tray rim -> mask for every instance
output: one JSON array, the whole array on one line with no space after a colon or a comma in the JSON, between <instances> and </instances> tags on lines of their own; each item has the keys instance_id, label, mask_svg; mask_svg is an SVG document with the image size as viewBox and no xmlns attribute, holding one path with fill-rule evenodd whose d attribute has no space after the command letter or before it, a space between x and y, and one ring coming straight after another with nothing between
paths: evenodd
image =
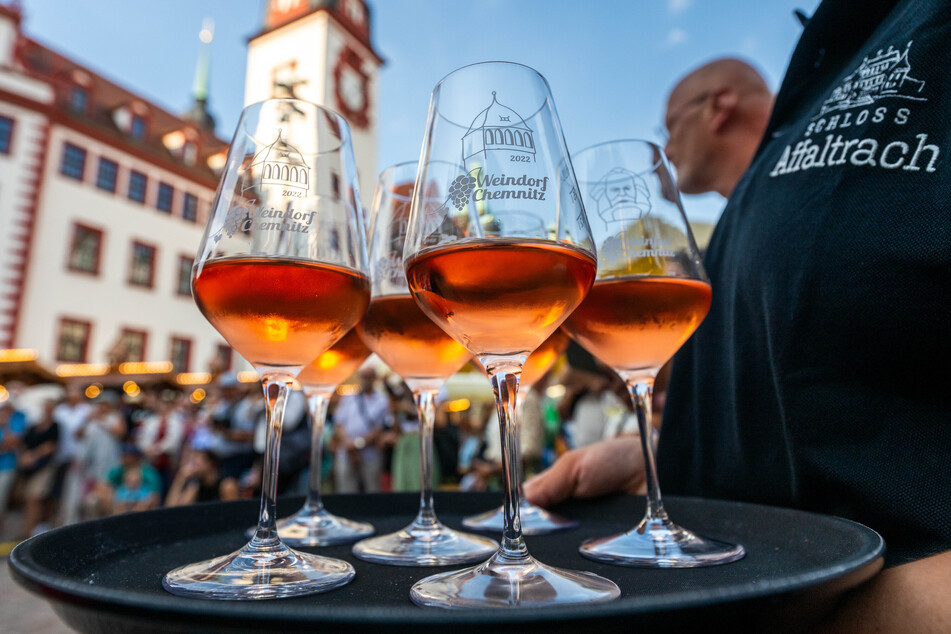
<instances>
[{"instance_id":1,"label":"tray rim","mask_svg":"<svg viewBox=\"0 0 951 634\"><path fill-rule=\"evenodd\" d=\"M419 608L411 603L407 587L405 607L370 605L357 606L313 605L301 610L301 604L294 604L294 609L279 599L248 602L191 599L138 590L120 590L91 584L40 566L33 557L33 549L67 531L81 529L92 523L122 521L125 516L61 527L22 542L10 553L8 564L15 580L27 589L52 603L55 610L60 610L56 603L124 616L154 617L161 621L179 621L184 618L213 622L287 624L301 625L315 623L370 626L397 623L406 626L428 626L440 624L508 624L611 619L627 616L686 611L704 607L737 605L744 602L799 593L827 583L855 578L853 585L857 585L878 572L882 565L885 543L881 536L871 528L849 519L787 508L743 502L671 495L666 500L694 504L733 505L815 518L863 533L870 541L870 548L819 570L777 578L763 578L754 586L749 582L726 584L722 587L680 591L666 595L628 596L614 601L583 606L552 606L537 608L437 610ZM421 577L460 566L418 568ZM676 569L657 569L657 574L678 574ZM223 505L246 504L253 501L211 503ZM157 509L143 513L166 513L175 509ZM338 496L328 495L330 501Z\"/></svg>"}]
</instances>

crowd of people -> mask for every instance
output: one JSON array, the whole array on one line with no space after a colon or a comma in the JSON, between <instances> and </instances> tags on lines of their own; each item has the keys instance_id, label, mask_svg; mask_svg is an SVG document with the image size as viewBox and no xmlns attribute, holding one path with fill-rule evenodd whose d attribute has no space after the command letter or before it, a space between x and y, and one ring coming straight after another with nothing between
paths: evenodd
<instances>
[{"instance_id":1,"label":"crowd of people","mask_svg":"<svg viewBox=\"0 0 951 634\"><path fill-rule=\"evenodd\" d=\"M24 538L55 526L127 512L208 501L253 498L259 494L265 426L265 401L257 383L240 383L234 373L219 376L203 400L195 404L186 393L171 389L145 390L136 399L108 389L89 400L78 385L68 387L60 398L46 398L36 409L22 406L17 389L0 407L0 523L12 508L22 508L20 525L4 532ZM418 490L419 486L418 420L411 393L395 375L381 377L372 366L357 373L358 392L333 398L325 430L322 478L326 492L346 493ZM594 442L631 424L619 421L630 414L604 369L591 364L589 356L586 365L563 372L564 394L557 401L547 396L540 386L525 401L523 439L526 470L531 473L541 470L567 449ZM490 399L460 411L451 411L446 396L438 401L434 438L434 485L465 490L484 490L500 488L501 456L496 414ZM279 495L305 494L309 475L311 428L305 395L297 390L287 401L279 473Z\"/></svg>"}]
</instances>

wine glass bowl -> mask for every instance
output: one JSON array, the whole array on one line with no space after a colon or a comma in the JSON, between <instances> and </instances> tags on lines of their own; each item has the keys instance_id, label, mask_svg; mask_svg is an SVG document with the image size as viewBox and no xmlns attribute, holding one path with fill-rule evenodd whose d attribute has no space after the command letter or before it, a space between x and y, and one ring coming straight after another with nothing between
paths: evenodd
<instances>
[{"instance_id":1,"label":"wine glass bowl","mask_svg":"<svg viewBox=\"0 0 951 634\"><path fill-rule=\"evenodd\" d=\"M198 598L231 599L259 599L297 596L332 589L349 582L356 572L348 562L291 550L281 541L276 530L277 469L284 408L287 396L303 366L328 349L356 324L369 302L365 235L348 126L340 116L315 104L293 99L273 99L248 106L243 111L228 154L192 274L193 295L200 311L234 349L253 365L261 377L267 416L261 504L257 527L247 545L233 553L173 570L165 575L162 587L174 594Z\"/></svg>"},{"instance_id":2,"label":"wine glass bowl","mask_svg":"<svg viewBox=\"0 0 951 634\"><path fill-rule=\"evenodd\" d=\"M490 376L499 414L505 513L500 549L477 567L430 576L414 584L409 596L418 605L448 608L539 606L610 600L620 596L617 585L592 573L563 570L544 565L529 555L520 527L518 482L521 470L515 409L520 374L527 357L551 335L583 299L594 280L597 267L596 253L547 82L535 70L518 64L490 62L457 69L438 83L432 94L404 251L405 273L414 298L433 321L477 357Z\"/></svg>"},{"instance_id":3,"label":"wine glass bowl","mask_svg":"<svg viewBox=\"0 0 951 634\"><path fill-rule=\"evenodd\" d=\"M647 511L640 523L624 534L586 541L579 549L582 555L595 560L622 565L652 567L693 567L732 562L744 556L744 547L701 537L671 522L663 506L653 452L651 416L651 401L654 379L660 369L700 325L711 305L711 290L673 180L659 147L647 141L625 140L599 144L574 155L579 182L599 252L598 279L580 307L567 320L564 327L586 349L617 372L626 384L637 416L647 480Z\"/></svg>"}]
</instances>

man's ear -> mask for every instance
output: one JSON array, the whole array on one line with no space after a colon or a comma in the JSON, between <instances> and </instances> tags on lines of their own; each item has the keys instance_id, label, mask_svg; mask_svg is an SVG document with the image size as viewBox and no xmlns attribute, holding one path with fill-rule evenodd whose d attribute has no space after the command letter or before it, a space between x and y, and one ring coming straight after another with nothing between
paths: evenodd
<instances>
[{"instance_id":1,"label":"man's ear","mask_svg":"<svg viewBox=\"0 0 951 634\"><path fill-rule=\"evenodd\" d=\"M729 87L724 87L714 91L711 100L712 117L711 118L711 127L714 132L718 132L722 131L734 115L739 100L739 96L735 90Z\"/></svg>"}]
</instances>

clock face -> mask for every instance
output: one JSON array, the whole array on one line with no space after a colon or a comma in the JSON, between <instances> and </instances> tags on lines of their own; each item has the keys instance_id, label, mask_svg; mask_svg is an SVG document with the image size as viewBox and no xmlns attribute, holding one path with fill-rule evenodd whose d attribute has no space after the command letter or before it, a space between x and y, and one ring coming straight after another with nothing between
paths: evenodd
<instances>
[{"instance_id":1,"label":"clock face","mask_svg":"<svg viewBox=\"0 0 951 634\"><path fill-rule=\"evenodd\" d=\"M345 66L342 70L340 78L340 94L347 109L351 112L357 113L362 111L366 102L364 91L365 85L363 77L353 69Z\"/></svg>"},{"instance_id":2,"label":"clock face","mask_svg":"<svg viewBox=\"0 0 951 634\"><path fill-rule=\"evenodd\" d=\"M345 46L341 51L334 72L336 100L341 113L351 124L361 128L367 127L369 123L368 113L369 105L368 87L369 79L362 71L363 62L357 53Z\"/></svg>"}]
</instances>

